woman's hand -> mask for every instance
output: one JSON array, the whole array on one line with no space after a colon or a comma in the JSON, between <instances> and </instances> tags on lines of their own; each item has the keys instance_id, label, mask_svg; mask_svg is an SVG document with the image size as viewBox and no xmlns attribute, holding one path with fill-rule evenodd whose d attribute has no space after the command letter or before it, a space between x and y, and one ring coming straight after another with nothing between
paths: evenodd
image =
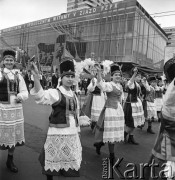
<instances>
[{"instance_id":1,"label":"woman's hand","mask_svg":"<svg viewBox=\"0 0 175 180\"><path fill-rule=\"evenodd\" d=\"M138 68L136 66L133 70L134 73L136 74L138 72Z\"/></svg>"},{"instance_id":2,"label":"woman's hand","mask_svg":"<svg viewBox=\"0 0 175 180\"><path fill-rule=\"evenodd\" d=\"M29 67L31 71L31 72L34 76L38 76L39 74L38 68L37 68L36 64L32 61L31 63L30 61L30 66Z\"/></svg>"}]
</instances>

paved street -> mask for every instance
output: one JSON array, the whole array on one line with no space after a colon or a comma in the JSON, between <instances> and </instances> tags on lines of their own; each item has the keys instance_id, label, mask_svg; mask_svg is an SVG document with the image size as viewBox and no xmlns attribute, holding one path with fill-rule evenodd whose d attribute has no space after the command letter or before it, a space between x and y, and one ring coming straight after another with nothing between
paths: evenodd
<instances>
[{"instance_id":1,"label":"paved street","mask_svg":"<svg viewBox=\"0 0 175 180\"><path fill-rule=\"evenodd\" d=\"M20 147L16 148L15 155L15 164L19 167L19 172L16 174L9 172L6 168L5 164L7 155L7 151L0 151L0 180L45 180L46 178L41 172L41 167L38 160L39 153L44 143L48 126L48 118L51 111L51 107L44 105L36 105L32 97L30 96L29 100L24 104L25 126L25 135L26 141L25 146ZM54 180L58 179L63 180L61 179L71 180L69 179L80 180L98 180L102 179L102 159L108 156L108 150L107 145L102 148L102 152L101 156L97 155L93 146L94 136L89 127L82 127L81 130L81 140L83 147L83 158L81 170L81 178L76 178L54 177ZM146 133L146 126L143 130L137 129L135 133L136 140L140 143L138 146L121 143L116 145L115 152L117 158L124 158L124 162L140 163L146 163L154 143L156 135L151 135ZM155 122L153 128L157 133L158 129L159 123ZM81 100L83 100L85 96L81 96Z\"/></svg>"}]
</instances>

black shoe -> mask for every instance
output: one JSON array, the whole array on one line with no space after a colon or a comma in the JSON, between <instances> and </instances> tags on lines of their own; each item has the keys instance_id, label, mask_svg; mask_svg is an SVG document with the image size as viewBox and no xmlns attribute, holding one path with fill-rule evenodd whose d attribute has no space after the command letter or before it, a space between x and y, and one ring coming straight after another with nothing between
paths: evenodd
<instances>
[{"instance_id":1,"label":"black shoe","mask_svg":"<svg viewBox=\"0 0 175 180\"><path fill-rule=\"evenodd\" d=\"M147 132L151 134L155 134L156 133L152 131L151 127L148 127Z\"/></svg>"},{"instance_id":2,"label":"black shoe","mask_svg":"<svg viewBox=\"0 0 175 180\"><path fill-rule=\"evenodd\" d=\"M128 134L125 130L124 132L124 143L127 143L127 136Z\"/></svg>"},{"instance_id":3,"label":"black shoe","mask_svg":"<svg viewBox=\"0 0 175 180\"><path fill-rule=\"evenodd\" d=\"M99 156L101 153L100 151L102 146L104 146L104 143L102 142L97 142L99 143L94 143L94 147L96 147L96 152Z\"/></svg>"},{"instance_id":4,"label":"black shoe","mask_svg":"<svg viewBox=\"0 0 175 180\"><path fill-rule=\"evenodd\" d=\"M13 158L13 156L12 155L8 155L8 158L6 164L7 168L12 172L17 173L18 172L18 168L14 165Z\"/></svg>"},{"instance_id":5,"label":"black shoe","mask_svg":"<svg viewBox=\"0 0 175 180\"><path fill-rule=\"evenodd\" d=\"M137 143L134 139L133 135L129 135L128 142L128 143L136 145L139 145L139 143Z\"/></svg>"}]
</instances>

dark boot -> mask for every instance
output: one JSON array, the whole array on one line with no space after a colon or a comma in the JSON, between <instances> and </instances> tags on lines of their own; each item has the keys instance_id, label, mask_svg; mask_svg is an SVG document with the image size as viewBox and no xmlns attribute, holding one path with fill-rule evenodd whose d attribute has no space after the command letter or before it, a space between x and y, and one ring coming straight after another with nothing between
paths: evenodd
<instances>
[{"instance_id":1,"label":"dark boot","mask_svg":"<svg viewBox=\"0 0 175 180\"><path fill-rule=\"evenodd\" d=\"M151 134L155 134L152 130L152 122L149 121L148 123L148 127L147 132Z\"/></svg>"},{"instance_id":2,"label":"dark boot","mask_svg":"<svg viewBox=\"0 0 175 180\"><path fill-rule=\"evenodd\" d=\"M128 143L136 145L140 144L138 143L134 140L134 139L133 135L129 135L128 142Z\"/></svg>"},{"instance_id":3,"label":"dark boot","mask_svg":"<svg viewBox=\"0 0 175 180\"><path fill-rule=\"evenodd\" d=\"M100 151L102 146L104 146L104 143L102 142L97 142L99 143L94 143L94 147L96 147L96 152L99 156L101 153Z\"/></svg>"},{"instance_id":4,"label":"dark boot","mask_svg":"<svg viewBox=\"0 0 175 180\"><path fill-rule=\"evenodd\" d=\"M45 175L47 176L47 180L53 180L53 176L51 175Z\"/></svg>"},{"instance_id":5,"label":"dark boot","mask_svg":"<svg viewBox=\"0 0 175 180\"><path fill-rule=\"evenodd\" d=\"M124 132L124 143L127 143L127 136L128 134L125 130Z\"/></svg>"},{"instance_id":6,"label":"dark boot","mask_svg":"<svg viewBox=\"0 0 175 180\"><path fill-rule=\"evenodd\" d=\"M13 160L13 155L8 155L8 158L6 164L7 168L12 172L17 173L18 172L18 168L14 165Z\"/></svg>"}]
</instances>

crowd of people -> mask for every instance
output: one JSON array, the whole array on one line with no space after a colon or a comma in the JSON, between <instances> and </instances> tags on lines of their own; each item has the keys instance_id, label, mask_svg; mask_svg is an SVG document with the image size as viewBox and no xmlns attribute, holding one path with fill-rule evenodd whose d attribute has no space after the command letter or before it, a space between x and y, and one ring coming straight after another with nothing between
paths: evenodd
<instances>
[{"instance_id":1,"label":"crowd of people","mask_svg":"<svg viewBox=\"0 0 175 180\"><path fill-rule=\"evenodd\" d=\"M122 142L135 145L139 145L136 139L134 132L136 128L142 128L147 125L147 133L151 134L155 133L152 128L152 123L156 121L160 122L160 129L150 160L150 164L152 159L165 163L171 167L175 167L174 154L175 135L174 131L175 125L175 120L174 116L175 108L174 83L175 73L175 60L171 59L165 63L164 70L166 81L160 77L152 75L147 76L136 67L132 68L129 73L130 79L124 79L121 66L114 62L110 66L109 71L111 80L106 81L104 77L104 72L103 65L95 62L92 80L83 79L79 84L85 91L86 96L85 103L81 111L77 95L80 88L74 87L78 85L74 83L75 73L75 68L73 60L69 59L63 60L60 64L60 75L57 70L51 79L51 85L47 86L44 82L45 77L38 69L34 62L30 62L28 71L25 70L20 73L14 68L15 60L15 52L11 50L5 50L3 53L3 67L0 72L0 128L0 149L4 150L8 150L8 155L6 165L10 171L17 173L18 169L13 160L13 155L16 147L25 144L24 129L24 120L22 102L27 100L29 92L34 97L37 104L44 104L52 106L52 111L49 117L49 126L46 139L41 153L39 158L42 168L42 173L46 175L48 180L53 180L53 176L62 175L66 177L79 177L82 158L82 148L80 138L80 118L82 114L88 116L91 122L91 128L94 133L94 146L97 154L100 155L102 146L108 144L110 164L114 164L116 159L115 154L115 144ZM148 170L147 176L150 175ZM173 174L175 169L173 168Z\"/></svg>"}]
</instances>

